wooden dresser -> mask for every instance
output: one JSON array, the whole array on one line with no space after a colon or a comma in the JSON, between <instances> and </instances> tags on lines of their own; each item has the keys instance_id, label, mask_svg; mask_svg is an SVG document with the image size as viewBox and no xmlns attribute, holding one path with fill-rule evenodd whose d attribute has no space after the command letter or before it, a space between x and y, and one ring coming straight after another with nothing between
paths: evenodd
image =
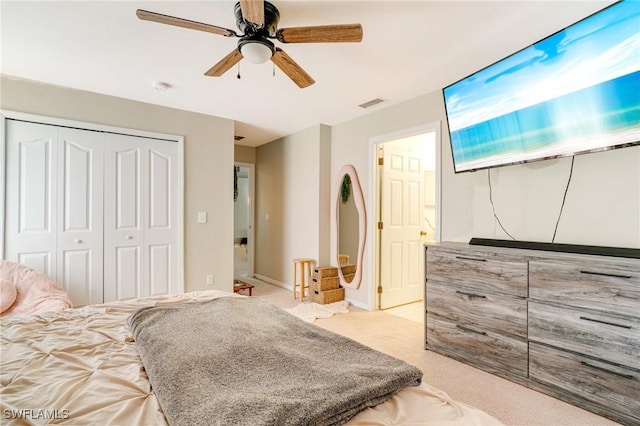
<instances>
[{"instance_id":1,"label":"wooden dresser","mask_svg":"<svg viewBox=\"0 0 640 426\"><path fill-rule=\"evenodd\" d=\"M459 243L441 243L426 246L426 348L553 396L624 424L640 424L640 259L635 259L470 245Z\"/></svg>"}]
</instances>

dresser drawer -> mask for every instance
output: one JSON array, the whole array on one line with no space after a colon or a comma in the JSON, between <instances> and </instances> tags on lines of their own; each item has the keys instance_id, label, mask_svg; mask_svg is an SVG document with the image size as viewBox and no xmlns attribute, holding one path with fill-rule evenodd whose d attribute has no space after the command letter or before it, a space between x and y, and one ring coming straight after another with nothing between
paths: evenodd
<instances>
[{"instance_id":1,"label":"dresser drawer","mask_svg":"<svg viewBox=\"0 0 640 426\"><path fill-rule=\"evenodd\" d=\"M434 246L436 247L428 247L427 253L426 270L427 281L447 282L476 289L483 292L496 292L521 297L527 297L527 275L528 271L527 262L521 257L487 251L469 249L462 250L450 249Z\"/></svg>"},{"instance_id":2,"label":"dresser drawer","mask_svg":"<svg viewBox=\"0 0 640 426\"><path fill-rule=\"evenodd\" d=\"M529 301L529 326L528 335L530 340L544 343L565 349L601 358L605 360L640 369L640 320L632 318L626 319L583 311L566 307L558 307L532 301Z\"/></svg>"},{"instance_id":3,"label":"dresser drawer","mask_svg":"<svg viewBox=\"0 0 640 426\"><path fill-rule=\"evenodd\" d=\"M593 360L573 354L551 348L531 342L529 352L529 379L560 389L560 393L574 399L590 401L603 407L605 411L616 413L616 417L628 424L640 424L640 372L614 365Z\"/></svg>"},{"instance_id":4,"label":"dresser drawer","mask_svg":"<svg viewBox=\"0 0 640 426\"><path fill-rule=\"evenodd\" d=\"M529 262L529 298L572 305L577 307L614 312L624 315L640 317L640 261L630 260L622 262L587 261L568 260L560 262L533 260Z\"/></svg>"},{"instance_id":5,"label":"dresser drawer","mask_svg":"<svg viewBox=\"0 0 640 426\"><path fill-rule=\"evenodd\" d=\"M453 288L445 285L428 283L426 292L427 308L429 312L448 319L458 324L475 324L484 329L513 334L526 339L527 335L527 304L526 299L492 293L481 292L476 290L467 290L460 288Z\"/></svg>"},{"instance_id":6,"label":"dresser drawer","mask_svg":"<svg viewBox=\"0 0 640 426\"><path fill-rule=\"evenodd\" d=\"M525 340L497 333L474 326L457 324L432 314L428 312L426 328L427 349L446 355L484 370L502 376L508 376L527 377L527 344Z\"/></svg>"}]
</instances>

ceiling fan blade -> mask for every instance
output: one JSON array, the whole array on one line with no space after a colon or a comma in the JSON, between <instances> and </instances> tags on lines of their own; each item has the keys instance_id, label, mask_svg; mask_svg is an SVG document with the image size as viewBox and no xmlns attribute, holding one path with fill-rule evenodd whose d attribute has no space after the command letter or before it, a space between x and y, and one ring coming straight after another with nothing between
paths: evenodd
<instances>
[{"instance_id":1,"label":"ceiling fan blade","mask_svg":"<svg viewBox=\"0 0 640 426\"><path fill-rule=\"evenodd\" d=\"M263 27L265 23L265 15L264 0L240 0L240 6L243 18L246 21L254 24L258 27Z\"/></svg>"},{"instance_id":2,"label":"ceiling fan blade","mask_svg":"<svg viewBox=\"0 0 640 426\"><path fill-rule=\"evenodd\" d=\"M136 12L137 17L142 20L150 21L165 24L191 29L207 32L228 37L236 37L238 36L235 31L221 27L189 20L161 14L140 9L139 8Z\"/></svg>"},{"instance_id":3,"label":"ceiling fan blade","mask_svg":"<svg viewBox=\"0 0 640 426\"><path fill-rule=\"evenodd\" d=\"M297 85L301 88L307 87L315 83L315 80L308 75L293 59L280 48L276 48L275 52L271 59L272 62L279 68Z\"/></svg>"},{"instance_id":4,"label":"ceiling fan blade","mask_svg":"<svg viewBox=\"0 0 640 426\"><path fill-rule=\"evenodd\" d=\"M277 30L276 35L277 39L283 43L319 43L342 42L362 42L363 32L361 24L342 24L340 25L310 26L306 27L296 27L284 28Z\"/></svg>"},{"instance_id":5,"label":"ceiling fan blade","mask_svg":"<svg viewBox=\"0 0 640 426\"><path fill-rule=\"evenodd\" d=\"M220 77L227 71L241 60L244 56L237 50L239 49L235 49L223 58L205 73L206 76Z\"/></svg>"}]
</instances>

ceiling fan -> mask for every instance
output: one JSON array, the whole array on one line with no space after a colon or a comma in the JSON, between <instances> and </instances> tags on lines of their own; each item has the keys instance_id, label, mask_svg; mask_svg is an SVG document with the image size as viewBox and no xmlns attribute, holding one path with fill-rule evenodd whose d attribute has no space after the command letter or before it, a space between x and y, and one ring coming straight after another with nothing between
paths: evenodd
<instances>
[{"instance_id":1,"label":"ceiling fan","mask_svg":"<svg viewBox=\"0 0 640 426\"><path fill-rule=\"evenodd\" d=\"M244 34L240 35L233 30L208 24L138 9L136 13L139 19L191 29L208 32L227 37L239 37L238 47L224 57L206 72L206 76L219 77L244 58L255 63L263 63L270 60L277 66L297 85L301 88L309 86L315 82L311 76L280 48L275 46L271 39L276 39L282 43L320 43L343 42L361 42L363 34L362 26L358 24L347 24L278 28L280 13L274 5L264 0L240 0L234 7L237 28Z\"/></svg>"}]
</instances>

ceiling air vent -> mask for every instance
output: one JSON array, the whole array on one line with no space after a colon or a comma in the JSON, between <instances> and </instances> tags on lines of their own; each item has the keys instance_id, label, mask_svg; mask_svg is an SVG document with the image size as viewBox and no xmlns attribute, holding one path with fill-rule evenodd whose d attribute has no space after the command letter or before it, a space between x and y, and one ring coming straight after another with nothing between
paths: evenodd
<instances>
[{"instance_id":1,"label":"ceiling air vent","mask_svg":"<svg viewBox=\"0 0 640 426\"><path fill-rule=\"evenodd\" d=\"M245 138L244 136L234 135L234 141L239 141Z\"/></svg>"},{"instance_id":2,"label":"ceiling air vent","mask_svg":"<svg viewBox=\"0 0 640 426\"><path fill-rule=\"evenodd\" d=\"M358 106L364 109L366 109L376 105L384 102L384 100L379 98L377 98L366 102L359 105Z\"/></svg>"}]
</instances>

